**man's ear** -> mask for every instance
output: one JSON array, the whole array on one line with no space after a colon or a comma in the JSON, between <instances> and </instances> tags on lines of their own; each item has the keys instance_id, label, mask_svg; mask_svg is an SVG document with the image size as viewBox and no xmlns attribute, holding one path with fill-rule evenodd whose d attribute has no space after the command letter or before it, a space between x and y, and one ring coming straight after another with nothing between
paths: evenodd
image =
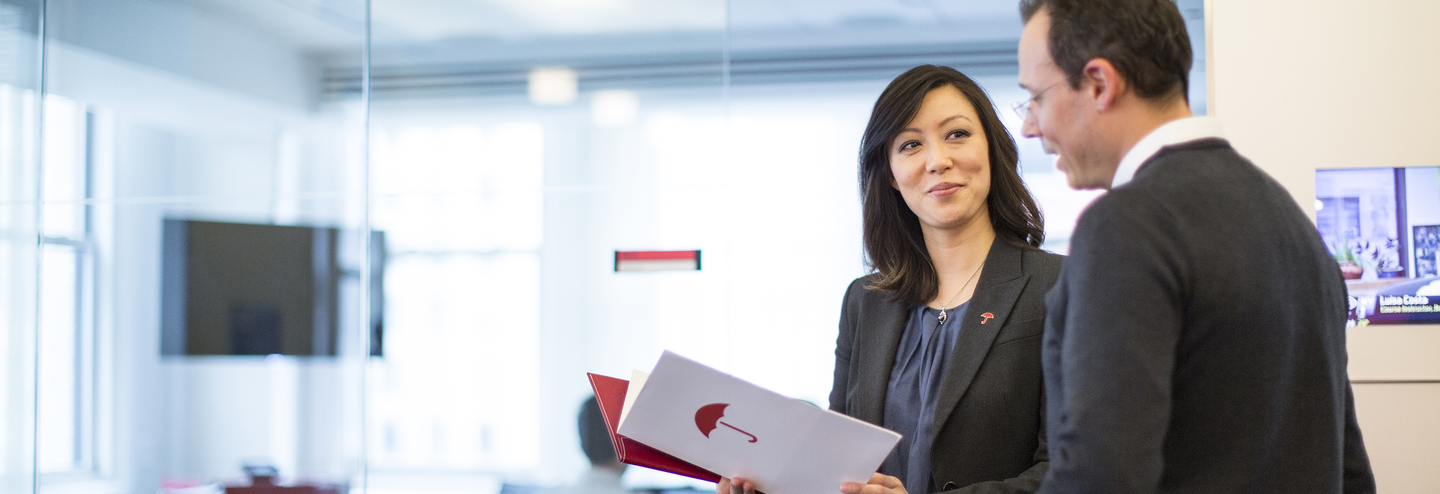
<instances>
[{"instance_id":1,"label":"man's ear","mask_svg":"<svg viewBox=\"0 0 1440 494\"><path fill-rule=\"evenodd\" d=\"M1126 82L1112 63L1104 58L1093 58L1082 69L1082 88L1087 96L1091 97L1095 104L1097 111L1104 111L1112 107L1119 98L1128 88Z\"/></svg>"}]
</instances>

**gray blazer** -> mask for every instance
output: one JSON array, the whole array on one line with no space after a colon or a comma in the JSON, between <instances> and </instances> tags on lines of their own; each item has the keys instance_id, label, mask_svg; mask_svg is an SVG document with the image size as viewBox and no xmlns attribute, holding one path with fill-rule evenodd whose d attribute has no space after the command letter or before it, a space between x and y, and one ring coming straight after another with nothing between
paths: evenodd
<instances>
[{"instance_id":1,"label":"gray blazer","mask_svg":"<svg viewBox=\"0 0 1440 494\"><path fill-rule=\"evenodd\" d=\"M935 438L931 448L933 484L940 490L968 493L1034 493L1048 466L1045 428L1045 403L1040 355L1045 313L1044 296L1057 279L1063 258L1059 255L1014 245L998 238L992 245L961 328L959 341L948 361L935 416ZM887 294L864 288L877 274L854 280L845 295L837 342L833 387L830 396L831 409L877 425L882 423L887 386L910 307L886 301ZM922 494L928 486L905 486L911 493ZM988 313L994 316L987 321L982 315Z\"/></svg>"}]
</instances>

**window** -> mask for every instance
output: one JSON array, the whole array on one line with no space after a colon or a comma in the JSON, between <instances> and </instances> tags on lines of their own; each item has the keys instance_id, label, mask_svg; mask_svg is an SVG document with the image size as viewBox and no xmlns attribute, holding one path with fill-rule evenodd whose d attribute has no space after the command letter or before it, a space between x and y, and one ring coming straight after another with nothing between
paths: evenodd
<instances>
[{"instance_id":1,"label":"window","mask_svg":"<svg viewBox=\"0 0 1440 494\"><path fill-rule=\"evenodd\" d=\"M95 365L93 309L94 249L91 233L90 209L87 205L91 171L89 150L92 116L81 103L48 94L44 100L41 234L39 307L39 344L37 468L43 474L61 474L85 472L94 469L95 421Z\"/></svg>"},{"instance_id":2,"label":"window","mask_svg":"<svg viewBox=\"0 0 1440 494\"><path fill-rule=\"evenodd\" d=\"M373 365L370 385L369 457L374 469L392 470L498 471L536 468L539 463L539 340L542 132L540 125L521 123L483 126L471 124L446 125L429 123L383 129L376 133L373 167L375 226L386 233L388 249L385 277L386 328L385 357Z\"/></svg>"}]
</instances>

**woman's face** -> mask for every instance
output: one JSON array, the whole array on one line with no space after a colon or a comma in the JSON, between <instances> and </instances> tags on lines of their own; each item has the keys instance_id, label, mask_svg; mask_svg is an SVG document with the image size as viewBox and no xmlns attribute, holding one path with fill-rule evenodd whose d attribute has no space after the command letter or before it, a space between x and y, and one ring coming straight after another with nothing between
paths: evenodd
<instances>
[{"instance_id":1,"label":"woman's face","mask_svg":"<svg viewBox=\"0 0 1440 494\"><path fill-rule=\"evenodd\" d=\"M990 221L986 202L991 182L987 140L977 113L969 101L956 88L946 85L928 92L917 114L889 144L889 157L893 187L899 190L908 206L926 229L961 229L981 221L988 225Z\"/></svg>"}]
</instances>

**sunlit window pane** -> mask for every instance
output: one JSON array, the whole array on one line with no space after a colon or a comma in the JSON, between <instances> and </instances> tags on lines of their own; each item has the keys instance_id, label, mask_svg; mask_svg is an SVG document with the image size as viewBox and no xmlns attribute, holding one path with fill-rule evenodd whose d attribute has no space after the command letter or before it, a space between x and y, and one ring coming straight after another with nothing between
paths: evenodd
<instances>
[{"instance_id":1,"label":"sunlit window pane","mask_svg":"<svg viewBox=\"0 0 1440 494\"><path fill-rule=\"evenodd\" d=\"M386 337L384 359L376 362L370 388L370 462L375 468L395 470L508 471L534 469L540 465L539 251L542 227L542 132L539 124L482 125L407 127L377 131L373 162L375 227L385 230L390 257L385 270Z\"/></svg>"},{"instance_id":2,"label":"sunlit window pane","mask_svg":"<svg viewBox=\"0 0 1440 494\"><path fill-rule=\"evenodd\" d=\"M78 460L77 433L78 392L80 388L79 367L77 284L78 253L75 247L48 245L42 251L40 312L38 467L45 472L62 471L74 468Z\"/></svg>"},{"instance_id":3,"label":"sunlit window pane","mask_svg":"<svg viewBox=\"0 0 1440 494\"><path fill-rule=\"evenodd\" d=\"M45 206L43 217L45 235L53 237L80 238L84 227L83 212L86 149L85 140L85 115L82 107L73 100L53 95L46 95L44 103L45 118L44 125L44 149L42 169L43 198Z\"/></svg>"},{"instance_id":4,"label":"sunlit window pane","mask_svg":"<svg viewBox=\"0 0 1440 494\"><path fill-rule=\"evenodd\" d=\"M377 134L374 155L375 220L377 228L386 231L390 248L396 252L445 250L449 251L539 249L541 236L542 129L538 124L510 124L484 128L472 125L440 127L411 127Z\"/></svg>"}]
</instances>

